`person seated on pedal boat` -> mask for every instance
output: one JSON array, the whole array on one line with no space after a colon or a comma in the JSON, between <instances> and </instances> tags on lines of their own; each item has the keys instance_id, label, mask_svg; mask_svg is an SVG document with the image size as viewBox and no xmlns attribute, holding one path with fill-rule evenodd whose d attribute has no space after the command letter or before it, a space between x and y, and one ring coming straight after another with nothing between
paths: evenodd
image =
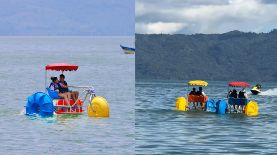
<instances>
[{"instance_id":1,"label":"person seated on pedal boat","mask_svg":"<svg viewBox=\"0 0 277 155\"><path fill-rule=\"evenodd\" d=\"M59 83L63 92L69 92L71 95L72 100L73 98L74 104L77 100L79 95L79 92L75 91L70 91L68 88L67 82L63 79L65 79L65 77L62 73L59 78Z\"/></svg>"},{"instance_id":2,"label":"person seated on pedal boat","mask_svg":"<svg viewBox=\"0 0 277 155\"><path fill-rule=\"evenodd\" d=\"M232 89L234 90L230 93L229 97L238 98L238 95L236 89Z\"/></svg>"},{"instance_id":3,"label":"person seated on pedal boat","mask_svg":"<svg viewBox=\"0 0 277 155\"><path fill-rule=\"evenodd\" d=\"M51 77L52 82L51 82L49 87L50 89L50 90L54 91L58 91L58 96L64 98L65 101L67 105L70 105L70 98L71 94L67 92L65 92L62 90L57 77Z\"/></svg>"},{"instance_id":4,"label":"person seated on pedal boat","mask_svg":"<svg viewBox=\"0 0 277 155\"><path fill-rule=\"evenodd\" d=\"M197 94L196 89L197 88L193 88L191 92L190 91L189 95L196 95Z\"/></svg>"},{"instance_id":5,"label":"person seated on pedal boat","mask_svg":"<svg viewBox=\"0 0 277 155\"><path fill-rule=\"evenodd\" d=\"M244 98L248 99L248 97L244 88L239 92L238 97L240 98Z\"/></svg>"},{"instance_id":6,"label":"person seated on pedal boat","mask_svg":"<svg viewBox=\"0 0 277 155\"><path fill-rule=\"evenodd\" d=\"M229 98L232 92L232 90L229 90L228 95L227 93L227 98Z\"/></svg>"},{"instance_id":7,"label":"person seated on pedal boat","mask_svg":"<svg viewBox=\"0 0 277 155\"><path fill-rule=\"evenodd\" d=\"M205 96L207 95L203 92L202 87L199 87L199 89L196 93L196 95L201 95Z\"/></svg>"},{"instance_id":8,"label":"person seated on pedal boat","mask_svg":"<svg viewBox=\"0 0 277 155\"><path fill-rule=\"evenodd\" d=\"M191 92L190 91L189 95L197 95L196 88L193 88ZM193 107L196 108L196 105L194 101L193 103ZM198 107L198 102L197 105Z\"/></svg>"},{"instance_id":9,"label":"person seated on pedal boat","mask_svg":"<svg viewBox=\"0 0 277 155\"><path fill-rule=\"evenodd\" d=\"M228 97L234 98L238 98L237 90L235 89L233 89ZM236 111L237 110L237 106L235 105L233 105L234 110Z\"/></svg>"},{"instance_id":10,"label":"person seated on pedal boat","mask_svg":"<svg viewBox=\"0 0 277 155\"><path fill-rule=\"evenodd\" d=\"M199 89L196 93L196 95L201 96L205 96L207 95L203 92L202 87L199 87ZM202 102L201 105L201 109L204 110L205 108L205 106L206 102Z\"/></svg>"},{"instance_id":11,"label":"person seated on pedal boat","mask_svg":"<svg viewBox=\"0 0 277 155\"><path fill-rule=\"evenodd\" d=\"M239 92L238 97L239 98L244 99L248 99L248 97L246 93L245 88L244 88ZM238 106L241 107L242 110L246 109L245 108L245 106Z\"/></svg>"}]
</instances>

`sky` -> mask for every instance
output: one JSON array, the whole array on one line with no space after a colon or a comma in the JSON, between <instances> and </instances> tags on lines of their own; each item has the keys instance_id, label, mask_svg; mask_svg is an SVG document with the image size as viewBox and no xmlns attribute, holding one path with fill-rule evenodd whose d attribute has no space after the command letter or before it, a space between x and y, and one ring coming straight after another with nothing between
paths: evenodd
<instances>
[{"instance_id":1,"label":"sky","mask_svg":"<svg viewBox=\"0 0 277 155\"><path fill-rule=\"evenodd\" d=\"M135 29L136 33L149 34L157 34L161 33L172 34L189 34L202 33L207 34L220 33L224 33L235 30L246 32L254 32L258 33L265 32L270 32L272 29L277 28L277 0L136 0L136 27Z\"/></svg>"},{"instance_id":2,"label":"sky","mask_svg":"<svg viewBox=\"0 0 277 155\"><path fill-rule=\"evenodd\" d=\"M130 36L134 35L135 27L135 0L0 0L0 36L49 36L47 35L56 36Z\"/></svg>"}]
</instances>

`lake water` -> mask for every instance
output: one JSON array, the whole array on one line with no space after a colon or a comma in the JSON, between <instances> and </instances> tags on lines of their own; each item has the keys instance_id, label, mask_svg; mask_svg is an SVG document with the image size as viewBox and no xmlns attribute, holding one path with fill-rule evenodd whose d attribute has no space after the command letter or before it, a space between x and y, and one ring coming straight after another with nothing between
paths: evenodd
<instances>
[{"instance_id":1,"label":"lake water","mask_svg":"<svg viewBox=\"0 0 277 155\"><path fill-rule=\"evenodd\" d=\"M134 69L135 55L125 55L119 46L121 44L130 46L134 46L134 37L101 37L97 38L81 37L0 37L0 92L1 96L0 101L0 139L1 143L0 148L1 152L8 155L23 154L27 154L34 155L38 154L73 155L77 154L81 155L94 154L133 154L135 145L134 138L134 116L135 94ZM69 84L82 86L93 85L97 95L104 96L110 104L110 118L90 118L85 114L75 117L67 116L55 116L51 118L30 117L24 116L24 107L28 96L38 91L44 91L44 69L46 64L58 62L64 62L79 65L78 71L74 72L65 72L66 79ZM48 75L58 75L62 72L52 72Z\"/></svg>"},{"instance_id":2,"label":"lake water","mask_svg":"<svg viewBox=\"0 0 277 155\"><path fill-rule=\"evenodd\" d=\"M256 117L248 117L242 114L234 114L218 115L213 113L199 112L180 112L175 110L175 99L187 93L187 89L185 81L137 81L136 82L136 95L135 126L136 154L276 154L277 148L277 83L262 83L264 93L260 95L249 95L251 98L259 103L259 107L260 115ZM203 89L205 93L212 98L219 99L225 97L228 89L227 82L213 81L208 81L209 85Z\"/></svg>"}]
</instances>

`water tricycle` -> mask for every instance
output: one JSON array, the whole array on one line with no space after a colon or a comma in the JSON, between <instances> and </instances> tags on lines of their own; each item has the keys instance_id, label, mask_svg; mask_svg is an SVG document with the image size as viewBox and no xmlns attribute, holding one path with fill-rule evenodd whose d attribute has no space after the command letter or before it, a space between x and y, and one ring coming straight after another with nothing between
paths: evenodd
<instances>
[{"instance_id":1,"label":"water tricycle","mask_svg":"<svg viewBox=\"0 0 277 155\"><path fill-rule=\"evenodd\" d=\"M47 87L47 71L51 70L52 71L61 71L62 73L65 71L76 71L78 68L78 66L70 64L64 63L56 63L54 64L50 64L45 66L45 92L37 92L27 98L26 109L26 115L33 115L48 116L52 116L55 114L59 115L64 114L83 114L85 110L84 109L84 104L88 99L87 112L88 116L93 117L109 117L109 107L108 103L105 98L100 96L96 96L94 88L91 86L67 86L70 88L81 89L81 92L77 101L75 103L71 98L69 104L66 103L64 99L58 96L58 92L52 90Z\"/></svg>"},{"instance_id":2,"label":"water tricycle","mask_svg":"<svg viewBox=\"0 0 277 155\"><path fill-rule=\"evenodd\" d=\"M193 80L186 83L188 84L188 88L187 99L184 97L180 97L176 99L176 109L183 111L185 111L194 109L198 109L204 110L200 108L202 107L202 105L206 103L208 99L208 96L194 94L195 93L189 93L190 89L190 87L195 87L197 86L201 87L205 87L209 84L205 81L199 80Z\"/></svg>"},{"instance_id":3,"label":"water tricycle","mask_svg":"<svg viewBox=\"0 0 277 155\"><path fill-rule=\"evenodd\" d=\"M219 114L234 113L243 113L247 115L248 116L256 116L259 114L258 111L258 106L257 102L255 102L246 98L234 98L228 95L227 98L227 102L226 99L221 99L217 101L214 99L209 98L207 95L192 95L188 93L187 95L187 99L184 97L178 97L175 104L178 111L183 111L196 110L215 113ZM208 86L208 82L200 80L193 80L188 82L188 91L191 85L192 86L200 86L198 87ZM244 82L230 82L228 85L228 92L229 94L230 87L240 87L245 88L250 86L250 85ZM200 105L205 105L205 108L195 108L195 105L198 105L200 102Z\"/></svg>"},{"instance_id":4,"label":"water tricycle","mask_svg":"<svg viewBox=\"0 0 277 155\"><path fill-rule=\"evenodd\" d=\"M253 95L257 95L257 94L261 93L261 85L260 84L256 84L250 91L251 91Z\"/></svg>"},{"instance_id":5,"label":"water tricycle","mask_svg":"<svg viewBox=\"0 0 277 155\"><path fill-rule=\"evenodd\" d=\"M226 112L233 113L243 113L247 115L248 116L256 116L259 114L258 109L258 103L254 101L249 99L246 93L245 89L249 87L251 85L245 82L236 81L234 82L230 82L228 85L228 93L227 97L228 103L228 107L226 111ZM230 91L231 93L231 89L229 88L233 88L235 90L236 88L240 88L242 89L238 95L237 97L234 97L229 94ZM244 95L240 96L240 94L242 91L242 94L246 94L243 96Z\"/></svg>"}]
</instances>

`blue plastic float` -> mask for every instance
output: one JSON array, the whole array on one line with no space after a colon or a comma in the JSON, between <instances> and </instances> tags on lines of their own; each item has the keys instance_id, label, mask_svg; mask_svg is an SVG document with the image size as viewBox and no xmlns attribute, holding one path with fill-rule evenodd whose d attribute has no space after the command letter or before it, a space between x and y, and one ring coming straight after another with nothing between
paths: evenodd
<instances>
[{"instance_id":1,"label":"blue plastic float","mask_svg":"<svg viewBox=\"0 0 277 155\"><path fill-rule=\"evenodd\" d=\"M28 97L26 105L26 115L33 115L37 114L43 117L53 116L54 110L53 102L51 97L48 95L42 92L38 92Z\"/></svg>"}]
</instances>

